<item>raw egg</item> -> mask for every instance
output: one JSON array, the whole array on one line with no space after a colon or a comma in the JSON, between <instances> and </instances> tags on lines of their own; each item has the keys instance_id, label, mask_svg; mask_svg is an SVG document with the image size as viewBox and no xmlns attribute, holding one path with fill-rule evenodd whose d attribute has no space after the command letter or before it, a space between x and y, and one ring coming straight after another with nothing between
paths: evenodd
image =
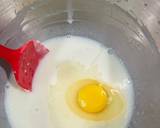
<instances>
[{"instance_id":1,"label":"raw egg","mask_svg":"<svg viewBox=\"0 0 160 128\"><path fill-rule=\"evenodd\" d=\"M82 79L84 80L79 80L77 81L68 89L67 94L67 102L72 111L73 111L77 114L83 118L89 119L92 120L111 120L114 118L115 118L124 112L126 103L125 104L125 100L122 94L117 90L108 85L93 79Z\"/></svg>"}]
</instances>

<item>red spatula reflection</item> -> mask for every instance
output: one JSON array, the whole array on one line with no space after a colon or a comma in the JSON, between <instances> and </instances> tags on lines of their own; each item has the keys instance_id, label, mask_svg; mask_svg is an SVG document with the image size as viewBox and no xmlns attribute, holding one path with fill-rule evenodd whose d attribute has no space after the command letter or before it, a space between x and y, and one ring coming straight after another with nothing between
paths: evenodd
<instances>
[{"instance_id":1,"label":"red spatula reflection","mask_svg":"<svg viewBox=\"0 0 160 128\"><path fill-rule=\"evenodd\" d=\"M6 60L11 66L17 82L19 86L23 88L26 91L32 91L32 83L33 77L37 68L38 65L40 61L40 60L50 51L41 44L37 41L35 40L31 40L26 43L21 47L15 50L13 49L6 48L5 46L1 45L0 46L0 58L2 58Z\"/></svg>"}]
</instances>

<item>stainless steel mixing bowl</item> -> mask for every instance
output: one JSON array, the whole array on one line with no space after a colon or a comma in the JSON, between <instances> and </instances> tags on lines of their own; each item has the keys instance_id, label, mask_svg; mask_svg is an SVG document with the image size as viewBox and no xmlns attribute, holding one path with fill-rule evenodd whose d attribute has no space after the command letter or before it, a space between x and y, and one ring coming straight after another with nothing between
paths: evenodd
<instances>
[{"instance_id":1,"label":"stainless steel mixing bowl","mask_svg":"<svg viewBox=\"0 0 160 128\"><path fill-rule=\"evenodd\" d=\"M41 0L1 0L0 15L0 42L9 47L16 48L29 39L35 38L43 42L44 40L58 36L69 35L75 35L82 36L94 39L102 43L106 46L115 49L116 54L123 60L130 74L134 84L135 98L135 105L133 115L128 128L160 128L160 57L159 52L154 40L143 21L134 17L125 11L124 11L119 7L113 1L107 0ZM1 60L0 63L1 67L0 68L0 128L10 128L5 111L4 103L5 95L5 84L10 71L9 65L5 61Z\"/></svg>"}]
</instances>

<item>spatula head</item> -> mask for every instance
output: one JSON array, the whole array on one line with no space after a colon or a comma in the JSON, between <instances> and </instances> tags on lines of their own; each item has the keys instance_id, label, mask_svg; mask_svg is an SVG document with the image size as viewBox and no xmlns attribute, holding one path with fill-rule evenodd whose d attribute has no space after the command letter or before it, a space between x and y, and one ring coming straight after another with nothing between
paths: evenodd
<instances>
[{"instance_id":1,"label":"spatula head","mask_svg":"<svg viewBox=\"0 0 160 128\"><path fill-rule=\"evenodd\" d=\"M30 40L32 41L29 41L19 49L19 60L18 64L14 66L14 72L17 83L26 91L32 91L32 81L37 68L40 61L49 51L48 49L43 46L40 42L35 40Z\"/></svg>"}]
</instances>

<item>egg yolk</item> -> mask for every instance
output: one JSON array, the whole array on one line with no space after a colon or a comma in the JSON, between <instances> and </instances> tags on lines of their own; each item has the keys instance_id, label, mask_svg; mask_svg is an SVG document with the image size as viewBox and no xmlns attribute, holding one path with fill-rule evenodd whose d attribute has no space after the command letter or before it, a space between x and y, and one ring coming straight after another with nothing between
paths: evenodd
<instances>
[{"instance_id":1,"label":"egg yolk","mask_svg":"<svg viewBox=\"0 0 160 128\"><path fill-rule=\"evenodd\" d=\"M108 98L107 93L104 88L97 83L94 84L86 85L85 85L81 88L80 88L78 92L77 99L78 104L83 111L90 113L95 113L100 112L104 110L107 104Z\"/></svg>"}]
</instances>

